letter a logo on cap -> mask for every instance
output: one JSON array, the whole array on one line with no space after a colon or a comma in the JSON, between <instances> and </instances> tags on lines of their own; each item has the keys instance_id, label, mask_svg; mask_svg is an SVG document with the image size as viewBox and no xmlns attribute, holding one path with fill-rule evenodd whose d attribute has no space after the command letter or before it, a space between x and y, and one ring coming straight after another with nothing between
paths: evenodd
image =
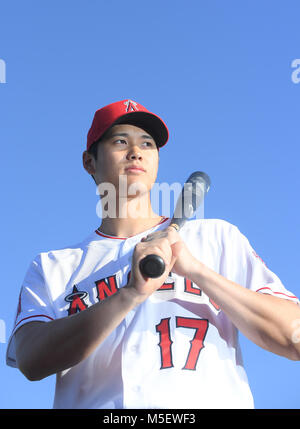
<instances>
[{"instance_id":1,"label":"letter a logo on cap","mask_svg":"<svg viewBox=\"0 0 300 429\"><path fill-rule=\"evenodd\" d=\"M135 111L137 111L138 110L137 105L137 103L131 100L128 100L124 102L124 105L126 105L126 112Z\"/></svg>"}]
</instances>

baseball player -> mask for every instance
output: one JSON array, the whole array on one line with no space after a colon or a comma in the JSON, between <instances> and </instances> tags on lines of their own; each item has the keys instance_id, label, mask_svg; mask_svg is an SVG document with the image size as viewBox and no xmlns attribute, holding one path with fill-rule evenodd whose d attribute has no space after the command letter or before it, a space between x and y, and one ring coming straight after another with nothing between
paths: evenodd
<instances>
[{"instance_id":1,"label":"baseball player","mask_svg":"<svg viewBox=\"0 0 300 429\"><path fill-rule=\"evenodd\" d=\"M254 403L243 364L238 339L239 330L255 343L267 350L293 360L300 360L300 343L293 341L293 322L300 318L299 301L257 255L246 238L237 227L224 220L212 219L192 219L178 231L170 225L171 219L155 214L150 203L150 191L156 179L160 150L168 142L169 132L163 120L133 100L121 100L97 110L87 137L87 147L83 154L83 165L98 186L105 183L113 185L116 216L104 216L99 227L78 244L38 254L29 266L21 288L15 323L7 349L7 364L18 368L30 380L39 380L56 373L54 408L112 409L253 408ZM139 261L151 253L162 257L167 267L159 278L144 278L139 269ZM128 187L139 184L139 192L121 198L120 177L126 178ZM139 207L138 211L132 210L132 203Z\"/></svg>"}]
</instances>

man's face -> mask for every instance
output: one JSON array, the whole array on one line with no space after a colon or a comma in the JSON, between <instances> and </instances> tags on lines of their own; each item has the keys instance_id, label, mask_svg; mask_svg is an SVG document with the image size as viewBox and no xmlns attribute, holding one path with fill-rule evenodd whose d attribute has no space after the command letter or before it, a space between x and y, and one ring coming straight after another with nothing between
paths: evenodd
<instances>
[{"instance_id":1,"label":"man's face","mask_svg":"<svg viewBox=\"0 0 300 429\"><path fill-rule=\"evenodd\" d=\"M97 153L97 159L92 162L93 169L92 173L97 184L108 182L113 184L118 191L119 179L120 175L126 178L128 186L138 182L149 192L156 179L159 159L158 150L154 139L143 129L133 125L121 124L112 127L106 139L98 144Z\"/></svg>"}]
</instances>

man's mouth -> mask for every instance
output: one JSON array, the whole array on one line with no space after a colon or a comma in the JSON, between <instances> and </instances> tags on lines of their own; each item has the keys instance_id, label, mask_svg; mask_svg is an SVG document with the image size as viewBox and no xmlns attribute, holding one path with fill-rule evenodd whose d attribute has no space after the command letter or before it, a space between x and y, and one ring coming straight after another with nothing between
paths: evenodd
<instances>
[{"instance_id":1,"label":"man's mouth","mask_svg":"<svg viewBox=\"0 0 300 429\"><path fill-rule=\"evenodd\" d=\"M141 172L145 172L145 169L143 167L134 165L132 165L125 168L126 173L127 172L137 172L135 173Z\"/></svg>"}]
</instances>

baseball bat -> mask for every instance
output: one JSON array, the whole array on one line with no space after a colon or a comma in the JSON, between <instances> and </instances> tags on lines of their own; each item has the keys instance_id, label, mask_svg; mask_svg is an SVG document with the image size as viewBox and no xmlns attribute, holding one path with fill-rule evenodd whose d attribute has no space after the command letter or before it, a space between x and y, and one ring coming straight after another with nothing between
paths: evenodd
<instances>
[{"instance_id":1,"label":"baseball bat","mask_svg":"<svg viewBox=\"0 0 300 429\"><path fill-rule=\"evenodd\" d=\"M196 171L190 175L185 183L177 201L176 207L170 223L178 232L188 219L192 217L202 202L207 192L209 191L211 183L209 176L203 172ZM151 254L142 259L139 264L140 271L145 278L156 278L161 276L165 270L165 264L163 259L159 255Z\"/></svg>"}]
</instances>

